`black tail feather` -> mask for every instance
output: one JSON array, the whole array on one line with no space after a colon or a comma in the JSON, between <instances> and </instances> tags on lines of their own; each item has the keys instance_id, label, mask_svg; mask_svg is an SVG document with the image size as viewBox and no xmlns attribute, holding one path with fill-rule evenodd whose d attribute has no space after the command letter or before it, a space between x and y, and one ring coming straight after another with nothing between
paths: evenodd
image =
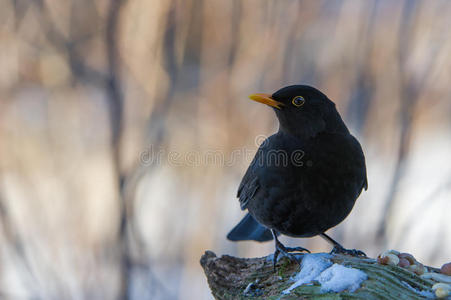
<instances>
[{"instance_id":1,"label":"black tail feather","mask_svg":"<svg viewBox=\"0 0 451 300\"><path fill-rule=\"evenodd\" d=\"M271 231L265 227L260 225L248 212L245 217L228 233L227 238L232 241L240 241L251 240L255 241L262 242L273 240L273 237Z\"/></svg>"}]
</instances>

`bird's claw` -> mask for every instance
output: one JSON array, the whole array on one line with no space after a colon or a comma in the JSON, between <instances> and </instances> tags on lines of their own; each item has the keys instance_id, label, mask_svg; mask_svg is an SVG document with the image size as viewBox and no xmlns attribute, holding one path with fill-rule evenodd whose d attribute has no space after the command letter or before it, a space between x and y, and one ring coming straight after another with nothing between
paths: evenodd
<instances>
[{"instance_id":1,"label":"bird's claw","mask_svg":"<svg viewBox=\"0 0 451 300\"><path fill-rule=\"evenodd\" d=\"M277 249L274 254L273 261L273 268L275 273L276 271L276 269L277 259L279 255L280 254L281 254L286 257L300 265L300 261L296 258L296 256L288 252L281 251Z\"/></svg>"},{"instance_id":2,"label":"bird's claw","mask_svg":"<svg viewBox=\"0 0 451 300\"><path fill-rule=\"evenodd\" d=\"M288 252L305 252L309 253L311 252L307 249L302 247L284 247L287 253Z\"/></svg>"},{"instance_id":3,"label":"bird's claw","mask_svg":"<svg viewBox=\"0 0 451 300\"><path fill-rule=\"evenodd\" d=\"M276 249L274 253L273 262L274 271L276 271L276 265L279 254L281 254L286 257L288 257L291 261L295 261L296 263L300 264L300 262L296 256L290 253L293 252L306 252L310 253L311 252L307 249L300 247L286 247L281 243L277 240L276 243Z\"/></svg>"},{"instance_id":4,"label":"bird's claw","mask_svg":"<svg viewBox=\"0 0 451 300\"><path fill-rule=\"evenodd\" d=\"M331 254L343 254L347 255L356 256L367 257L367 256L363 251L355 249L346 249L340 246L336 245L335 245L331 252Z\"/></svg>"}]
</instances>

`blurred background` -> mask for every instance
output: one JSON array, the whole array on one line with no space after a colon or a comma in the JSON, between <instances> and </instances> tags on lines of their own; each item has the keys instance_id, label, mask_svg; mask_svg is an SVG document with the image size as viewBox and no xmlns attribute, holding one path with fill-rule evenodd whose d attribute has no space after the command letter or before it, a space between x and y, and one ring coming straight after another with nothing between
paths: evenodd
<instances>
[{"instance_id":1,"label":"blurred background","mask_svg":"<svg viewBox=\"0 0 451 300\"><path fill-rule=\"evenodd\" d=\"M420 262L437 267L451 259L451 227L449 219L451 208L451 1L335 0L331 1L207 0L0 0L0 299L212 299L198 261L205 250L246 257L263 256L273 252L273 243L229 242L224 236L244 215L235 196L237 187L261 140L277 130L277 122L271 109L246 99L249 94L257 92L272 93L284 85L304 83L317 87L335 101L340 112L366 153L369 187L361 196L349 218L328 233L349 248L360 248L372 257L389 248L412 253ZM303 246L313 251L330 251L331 247L319 237L308 239L281 239L287 244Z\"/></svg>"}]
</instances>

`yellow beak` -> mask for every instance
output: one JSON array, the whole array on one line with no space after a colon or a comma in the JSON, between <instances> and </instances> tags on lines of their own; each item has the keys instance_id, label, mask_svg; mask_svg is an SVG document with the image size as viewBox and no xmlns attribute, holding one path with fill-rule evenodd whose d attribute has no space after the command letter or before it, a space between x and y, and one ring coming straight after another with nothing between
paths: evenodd
<instances>
[{"instance_id":1,"label":"yellow beak","mask_svg":"<svg viewBox=\"0 0 451 300\"><path fill-rule=\"evenodd\" d=\"M282 108L279 106L283 106L284 104L273 99L272 99L271 95L267 94L260 93L256 93L249 96L249 98L257 102L259 102L270 106L278 109Z\"/></svg>"}]
</instances>

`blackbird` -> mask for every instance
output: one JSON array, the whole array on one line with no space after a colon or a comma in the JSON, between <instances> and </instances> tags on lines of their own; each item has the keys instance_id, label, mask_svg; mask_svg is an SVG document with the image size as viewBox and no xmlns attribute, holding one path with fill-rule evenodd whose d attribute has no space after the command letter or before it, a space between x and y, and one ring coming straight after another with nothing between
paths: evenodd
<instances>
[{"instance_id":1,"label":"blackbird","mask_svg":"<svg viewBox=\"0 0 451 300\"><path fill-rule=\"evenodd\" d=\"M282 88L273 94L254 94L248 97L255 101L269 105L274 109L279 122L279 130L262 143L241 182L237 195L242 210L249 211L239 224L232 229L227 238L232 241L253 240L262 242L275 239L274 268L279 254L296 259L290 252L301 251L310 251L301 247L292 248L286 247L278 240L278 235L282 234L293 237L311 237L319 235L333 245L332 253L340 253L366 256L362 251L345 249L324 232L343 221L351 211L363 188L367 190L367 181L365 159L362 149L356 138L351 135L331 100L317 89L304 85L293 85Z\"/></svg>"}]
</instances>

